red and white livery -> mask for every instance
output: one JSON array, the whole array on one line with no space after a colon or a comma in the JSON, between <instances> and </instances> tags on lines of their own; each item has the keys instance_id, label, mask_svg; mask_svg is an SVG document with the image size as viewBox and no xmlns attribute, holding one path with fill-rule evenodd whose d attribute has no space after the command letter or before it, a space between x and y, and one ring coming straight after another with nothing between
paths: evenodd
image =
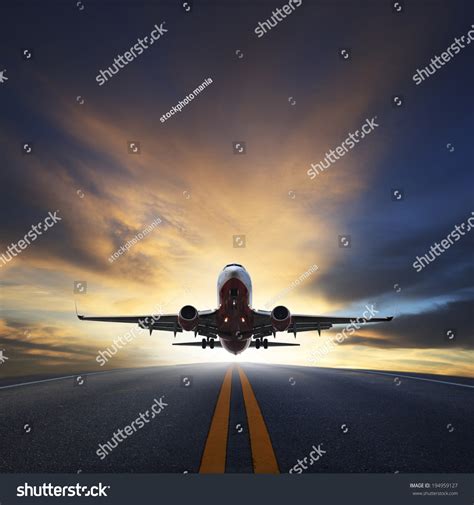
<instances>
[{"instance_id":1,"label":"red and white livery","mask_svg":"<svg viewBox=\"0 0 474 505\"><path fill-rule=\"evenodd\" d=\"M185 305L178 314L164 314L133 316L90 316L78 315L78 319L93 321L135 323L151 332L155 330L173 332L175 336L184 331L194 332L194 336L203 336L201 342L180 342L173 345L200 346L207 348L222 347L233 354L239 354L251 346L258 349L279 346L291 346L300 345L284 342L269 342L267 337L273 335L275 338L277 332L286 332L296 334L301 332L316 331L320 334L322 330L330 329L334 324L348 324L356 318L292 314L287 307L280 305L269 311L256 310L252 308L252 284L248 272L242 265L234 263L226 265L219 275L217 283L218 309L200 311L191 305ZM391 321L392 317L368 319L362 322L378 322Z\"/></svg>"}]
</instances>

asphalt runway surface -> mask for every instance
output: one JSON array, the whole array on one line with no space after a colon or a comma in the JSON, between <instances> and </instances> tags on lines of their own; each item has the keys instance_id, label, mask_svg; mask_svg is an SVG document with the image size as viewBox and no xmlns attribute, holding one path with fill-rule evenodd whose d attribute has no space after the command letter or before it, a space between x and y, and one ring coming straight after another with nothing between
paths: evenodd
<instances>
[{"instance_id":1,"label":"asphalt runway surface","mask_svg":"<svg viewBox=\"0 0 474 505\"><path fill-rule=\"evenodd\" d=\"M350 472L401 473L474 472L474 379L391 372L377 372L278 365L201 364L129 369L67 377L6 379L0 381L0 472L43 472L82 473L109 472L142 473L168 472L175 473L271 473Z\"/></svg>"}]
</instances>

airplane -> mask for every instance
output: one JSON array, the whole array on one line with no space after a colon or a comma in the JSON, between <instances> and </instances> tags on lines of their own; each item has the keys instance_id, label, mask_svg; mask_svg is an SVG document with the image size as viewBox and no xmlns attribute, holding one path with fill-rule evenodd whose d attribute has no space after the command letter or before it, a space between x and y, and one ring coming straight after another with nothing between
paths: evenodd
<instances>
[{"instance_id":1,"label":"airplane","mask_svg":"<svg viewBox=\"0 0 474 505\"><path fill-rule=\"evenodd\" d=\"M164 314L133 316L87 316L76 314L80 320L110 322L135 323L144 329L148 329L151 335L153 330L174 332L174 336L184 331L193 331L195 337L199 335L204 337L201 342L192 342L174 343L174 345L210 347L208 348L221 347L236 356L250 347L261 348L284 346L298 346L299 344L280 342L268 342L267 336L276 336L276 332L286 332L296 334L300 332L317 331L321 336L321 331L330 329L334 324L348 324L356 318L291 314L288 308L282 305L277 306L271 311L256 310L252 308L252 283L247 270L240 264L232 263L225 266L219 275L217 283L218 301L218 309L199 311L192 305L184 305L178 314ZM391 321L393 317L365 319L361 322L380 322Z\"/></svg>"}]
</instances>

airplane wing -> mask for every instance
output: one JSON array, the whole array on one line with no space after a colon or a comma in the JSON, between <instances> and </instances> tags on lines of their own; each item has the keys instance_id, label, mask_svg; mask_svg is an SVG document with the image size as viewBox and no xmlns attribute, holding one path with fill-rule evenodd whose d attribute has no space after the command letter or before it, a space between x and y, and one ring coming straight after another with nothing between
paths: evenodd
<instances>
[{"instance_id":1,"label":"airplane wing","mask_svg":"<svg viewBox=\"0 0 474 505\"><path fill-rule=\"evenodd\" d=\"M360 317L317 316L309 315L291 314L291 323L286 332L293 333L296 337L296 333L311 331L317 331L320 335L322 330L328 330L335 324L349 324L352 322L360 324L391 321L394 317L389 317L365 319ZM271 312L255 310L254 315L255 332L253 337L258 338L272 335L274 332L270 318Z\"/></svg>"},{"instance_id":2,"label":"airplane wing","mask_svg":"<svg viewBox=\"0 0 474 505\"><path fill-rule=\"evenodd\" d=\"M183 331L178 321L178 314L156 314L129 316L88 316L77 314L77 316L80 320L105 322L128 323L133 323L138 324L140 328L147 329L151 332L154 330L163 331L169 331L175 334ZM199 324L197 328L197 334L213 338L217 338L217 330L215 318L217 310L208 310L204 311L199 311Z\"/></svg>"}]
</instances>

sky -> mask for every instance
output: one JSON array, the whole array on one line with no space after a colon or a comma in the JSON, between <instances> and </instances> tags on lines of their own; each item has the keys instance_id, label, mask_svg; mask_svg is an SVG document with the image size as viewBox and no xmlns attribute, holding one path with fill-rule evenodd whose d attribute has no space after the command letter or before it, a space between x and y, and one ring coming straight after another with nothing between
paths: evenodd
<instances>
[{"instance_id":1,"label":"sky","mask_svg":"<svg viewBox=\"0 0 474 505\"><path fill-rule=\"evenodd\" d=\"M226 263L243 263L253 280L253 307L263 309L270 303L286 305L292 313L361 316L368 304L383 316L395 315L393 322L365 326L317 361L313 354L343 328L297 336L301 347L250 351L235 357L221 349L172 347L173 334L134 330L132 341L117 353L104 368L181 364L195 362L237 361L388 370L473 376L474 338L470 319L474 298L473 233L462 236L418 273L412 263L473 215L473 45L464 48L418 86L412 76L472 28L474 14L473 2L411 2L398 14L388 2L360 1L304 2L259 38L254 29L284 2L194 2L189 13L177 2L10 2L0 6L0 68L9 79L0 83L0 129L1 205L0 255L53 212L62 218L10 261L0 261L0 351L9 359L0 364L0 376L91 371L102 370L95 357L134 326L77 321L75 308L88 315L174 313L187 303L201 310L217 307L216 278ZM378 127L312 180L306 171L373 117ZM158 24L168 31L101 86L95 78ZM161 223L112 263L108 257L158 218ZM213 81L187 105L164 122L159 119L208 78ZM296 286L292 284L314 264L319 268ZM87 281L87 293L74 293L75 281ZM234 154L234 143L245 143L245 154ZM175 341L193 341L193 334L182 333ZM235 247L235 236L245 236L245 247ZM140 153L130 153L129 142L139 143ZM341 247L341 236L350 236L350 247ZM282 341L296 342L292 336L277 334Z\"/></svg>"}]
</instances>

